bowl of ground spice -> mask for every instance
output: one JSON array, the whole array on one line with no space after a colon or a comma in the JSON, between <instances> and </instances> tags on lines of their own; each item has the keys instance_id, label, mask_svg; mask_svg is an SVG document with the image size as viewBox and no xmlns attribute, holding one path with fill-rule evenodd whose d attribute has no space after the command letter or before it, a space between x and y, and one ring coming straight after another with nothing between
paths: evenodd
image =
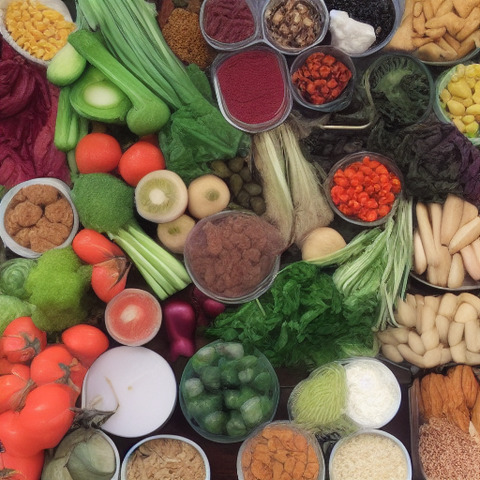
<instances>
[{"instance_id":1,"label":"bowl of ground spice","mask_svg":"<svg viewBox=\"0 0 480 480\"><path fill-rule=\"evenodd\" d=\"M271 0L265 3L261 13L264 40L277 50L284 54L297 54L302 51L321 42L324 38L328 30L329 16L326 6L323 0Z\"/></svg>"},{"instance_id":2,"label":"bowl of ground spice","mask_svg":"<svg viewBox=\"0 0 480 480\"><path fill-rule=\"evenodd\" d=\"M200 13L200 27L205 40L213 47L218 50L233 51L250 45L261 37L261 27L258 21L257 7L253 0L204 0L201 6Z\"/></svg>"},{"instance_id":3,"label":"bowl of ground spice","mask_svg":"<svg viewBox=\"0 0 480 480\"><path fill-rule=\"evenodd\" d=\"M28 258L37 258L44 252L53 248L63 247L70 245L79 227L79 220L77 212L70 197L70 189L67 184L57 179L51 178L39 178L23 182L10 189L5 195L0 203L0 236L7 247L18 255Z\"/></svg>"},{"instance_id":4,"label":"bowl of ground spice","mask_svg":"<svg viewBox=\"0 0 480 480\"><path fill-rule=\"evenodd\" d=\"M185 266L194 283L203 293L223 303L236 304L244 303L258 297L270 287L279 269L280 256L284 248L284 243L279 232L274 226L255 214L245 211L231 210L208 216L198 222L188 235L184 251Z\"/></svg>"},{"instance_id":5,"label":"bowl of ground spice","mask_svg":"<svg viewBox=\"0 0 480 480\"><path fill-rule=\"evenodd\" d=\"M251 133L256 133L274 128L282 123L288 116L291 110L293 101L288 76L288 69L285 57L268 46L262 45L255 45L236 52L221 54L217 56L212 65L213 83L220 110L228 122L241 130Z\"/></svg>"},{"instance_id":6,"label":"bowl of ground spice","mask_svg":"<svg viewBox=\"0 0 480 480\"><path fill-rule=\"evenodd\" d=\"M133 445L124 458L120 473L120 480L175 480L179 479L200 480L210 480L211 476L208 459L202 448L190 439L175 435L154 435L146 438Z\"/></svg>"}]
</instances>

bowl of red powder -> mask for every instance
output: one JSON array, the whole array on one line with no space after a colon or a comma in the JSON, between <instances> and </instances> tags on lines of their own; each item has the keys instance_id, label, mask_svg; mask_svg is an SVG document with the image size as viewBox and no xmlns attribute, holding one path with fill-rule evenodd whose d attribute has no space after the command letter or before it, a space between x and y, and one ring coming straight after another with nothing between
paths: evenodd
<instances>
[{"instance_id":1,"label":"bowl of red powder","mask_svg":"<svg viewBox=\"0 0 480 480\"><path fill-rule=\"evenodd\" d=\"M356 74L355 66L351 58L341 50L331 46L316 46L304 51L296 57L290 68L290 76L293 98L302 107L322 112L331 112L343 110L350 104L354 93Z\"/></svg>"},{"instance_id":2,"label":"bowl of red powder","mask_svg":"<svg viewBox=\"0 0 480 480\"><path fill-rule=\"evenodd\" d=\"M223 211L207 217L198 222L187 237L184 253L185 266L195 285L204 293L210 297L223 303L238 304L253 300L269 289L279 269L280 256L284 248L284 243L278 230L264 219L248 211Z\"/></svg>"},{"instance_id":3,"label":"bowl of red powder","mask_svg":"<svg viewBox=\"0 0 480 480\"><path fill-rule=\"evenodd\" d=\"M257 7L253 0L204 0L201 6L199 20L202 33L206 41L214 48L218 50L233 51L247 46L258 40L261 35L261 27L258 21Z\"/></svg>"},{"instance_id":4,"label":"bowl of red powder","mask_svg":"<svg viewBox=\"0 0 480 480\"><path fill-rule=\"evenodd\" d=\"M293 101L289 84L287 63L284 56L267 46L261 45L246 48L234 53L226 53L218 55L212 65L213 84L221 112L230 123L241 130L251 133L256 133L274 128L283 122L288 116L291 110Z\"/></svg>"}]
</instances>

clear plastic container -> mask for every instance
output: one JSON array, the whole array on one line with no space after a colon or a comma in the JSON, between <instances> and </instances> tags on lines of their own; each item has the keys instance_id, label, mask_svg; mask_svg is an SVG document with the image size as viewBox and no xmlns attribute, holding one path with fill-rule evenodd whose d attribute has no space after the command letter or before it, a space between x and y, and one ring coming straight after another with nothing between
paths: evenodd
<instances>
[{"instance_id":1,"label":"clear plastic container","mask_svg":"<svg viewBox=\"0 0 480 480\"><path fill-rule=\"evenodd\" d=\"M398 206L398 201L402 194L404 182L402 174L394 162L390 159L378 153L362 151L348 155L335 164L330 170L324 183L326 196L329 203L335 214L344 220L353 224L365 227L371 227L380 225L386 222L395 212ZM401 191L395 194L395 199L388 214L369 222L361 219L354 215L350 216L343 213L338 207L333 200L331 191L334 184L334 176L338 169L344 169L354 162L361 162L366 155L372 160L376 160L385 166L389 172L393 173L400 181Z\"/></svg>"},{"instance_id":2,"label":"clear plastic container","mask_svg":"<svg viewBox=\"0 0 480 480\"><path fill-rule=\"evenodd\" d=\"M0 235L6 247L16 254L26 258L38 258L41 253L25 247L16 242L7 231L5 224L5 214L12 199L22 188L34 185L44 185L56 188L68 201L72 209L73 215L73 221L70 233L66 240L55 248L62 248L70 245L79 228L79 220L77 212L70 195L70 189L68 185L62 181L54 178L45 177L29 180L21 183L13 187L5 194L0 203Z\"/></svg>"},{"instance_id":3,"label":"clear plastic container","mask_svg":"<svg viewBox=\"0 0 480 480\"><path fill-rule=\"evenodd\" d=\"M188 438L176 435L165 434L163 435L156 435L147 437L134 444L127 452L122 463L120 473L120 480L130 480L127 471L128 463L137 449L146 443L155 440L161 440L181 442L194 448L203 461L205 469L205 475L204 480L210 480L211 476L210 465L205 452L198 444ZM170 458L162 456L157 456L157 460L159 458L168 462ZM170 479L178 478L174 476L171 476ZM161 463L158 468L162 467ZM190 457L187 458L191 461Z\"/></svg>"},{"instance_id":4,"label":"clear plastic container","mask_svg":"<svg viewBox=\"0 0 480 480\"><path fill-rule=\"evenodd\" d=\"M236 52L218 55L212 65L213 84L220 110L228 122L241 130L251 133L257 133L271 129L281 124L288 116L291 110L293 101L289 84L287 63L283 56L271 48L264 45L257 45ZM268 61L270 65L268 74L270 78L266 81L265 75L256 75L256 72L249 72L249 69ZM273 106L268 96L272 94L276 95ZM276 86L274 92L273 85L273 79Z\"/></svg>"},{"instance_id":5,"label":"clear plastic container","mask_svg":"<svg viewBox=\"0 0 480 480\"><path fill-rule=\"evenodd\" d=\"M253 478L246 472L250 472L249 465L249 460L257 442L265 438L262 434L268 431L268 436L277 429L284 431L290 432L289 435L299 435L304 438L298 443L305 446L315 455L318 462L318 475L312 476L310 471L308 478L315 480L324 480L326 475L326 470L324 457L319 443L314 435L291 422L287 421L275 421L258 427L242 444L237 455L237 474L238 480L243 480ZM289 458L294 458L295 452L298 451L295 447L297 445L294 441L290 443L286 442L283 446L283 451L279 455L285 454ZM300 476L296 476L291 478L301 478ZM303 459L303 454L298 455ZM272 477L276 479L280 477Z\"/></svg>"},{"instance_id":6,"label":"clear plastic container","mask_svg":"<svg viewBox=\"0 0 480 480\"><path fill-rule=\"evenodd\" d=\"M306 108L322 112L332 112L342 110L348 106L352 99L355 87L356 77L356 68L351 58L341 50L331 46L324 46L320 45L308 49L304 51L295 58L290 68L290 83L294 101ZM338 97L324 104L315 104L308 101L302 94L299 89L292 81L292 76L298 69L302 67L310 56L317 53L321 53L332 56L345 65L350 71L352 75L346 86Z\"/></svg>"},{"instance_id":7,"label":"clear plastic container","mask_svg":"<svg viewBox=\"0 0 480 480\"><path fill-rule=\"evenodd\" d=\"M408 452L402 442L392 435L385 431L374 429L365 429L354 433L338 441L333 448L329 460L329 476L330 480L347 480L347 476L340 473L337 466L337 457L341 454L351 454L347 462L341 462L345 465L354 466L355 470L356 478L370 480L376 478L376 474L381 475L385 475L385 466L398 460L399 466L405 473L404 477L393 476L397 480L412 480L412 463ZM373 438L372 436L377 438L376 448L368 445L363 446L361 443L363 439ZM382 451L389 451L389 459L382 458L382 464L378 460Z\"/></svg>"},{"instance_id":8,"label":"clear plastic container","mask_svg":"<svg viewBox=\"0 0 480 480\"><path fill-rule=\"evenodd\" d=\"M281 37L276 32L282 28L283 22L272 22L272 18L277 10L281 10L283 6L289 0L267 0L264 5L261 11L261 16L263 40L281 53L289 55L296 55L322 42L328 32L329 18L329 14L326 6L323 0L303 0L304 5L309 9L312 15L308 17L313 19L313 25L317 24L317 31L315 36L306 42L297 42L294 38L289 41L283 41ZM313 30L315 27L311 25L310 29Z\"/></svg>"},{"instance_id":9,"label":"clear plastic container","mask_svg":"<svg viewBox=\"0 0 480 480\"><path fill-rule=\"evenodd\" d=\"M206 345L196 352L189 360L182 374L179 389L179 401L182 412L192 428L203 437L216 443L235 443L243 441L258 426L273 419L278 406L280 390L277 374L266 357L256 349L248 349L238 342L226 342L218 340Z\"/></svg>"}]
</instances>

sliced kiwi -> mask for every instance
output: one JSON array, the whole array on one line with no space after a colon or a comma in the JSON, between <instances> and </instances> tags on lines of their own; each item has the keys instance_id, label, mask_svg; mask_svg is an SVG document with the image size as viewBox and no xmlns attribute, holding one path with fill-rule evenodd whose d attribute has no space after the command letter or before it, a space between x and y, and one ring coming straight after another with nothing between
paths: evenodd
<instances>
[{"instance_id":1,"label":"sliced kiwi","mask_svg":"<svg viewBox=\"0 0 480 480\"><path fill-rule=\"evenodd\" d=\"M190 231L195 225L195 220L190 216L186 214L183 214L175 220L168 222L157 224L157 236L159 240L167 249L173 253L183 254L185 242Z\"/></svg>"},{"instance_id":2,"label":"sliced kiwi","mask_svg":"<svg viewBox=\"0 0 480 480\"><path fill-rule=\"evenodd\" d=\"M157 170L147 174L140 180L135 189L135 201L138 214L144 218L153 222L160 223L168 222L177 218L185 212L188 202L188 194L186 185L180 176L174 172L169 170Z\"/></svg>"}]
</instances>

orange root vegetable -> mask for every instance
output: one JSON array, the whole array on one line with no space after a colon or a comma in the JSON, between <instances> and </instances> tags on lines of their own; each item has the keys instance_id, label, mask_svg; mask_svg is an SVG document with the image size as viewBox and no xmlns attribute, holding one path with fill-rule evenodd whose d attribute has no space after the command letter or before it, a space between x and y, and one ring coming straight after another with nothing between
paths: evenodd
<instances>
[{"instance_id":1,"label":"orange root vegetable","mask_svg":"<svg viewBox=\"0 0 480 480\"><path fill-rule=\"evenodd\" d=\"M92 229L85 228L79 231L75 236L72 242L72 248L79 258L85 262L92 265L103 262L117 256L125 256L123 251L118 246L103 235Z\"/></svg>"}]
</instances>

